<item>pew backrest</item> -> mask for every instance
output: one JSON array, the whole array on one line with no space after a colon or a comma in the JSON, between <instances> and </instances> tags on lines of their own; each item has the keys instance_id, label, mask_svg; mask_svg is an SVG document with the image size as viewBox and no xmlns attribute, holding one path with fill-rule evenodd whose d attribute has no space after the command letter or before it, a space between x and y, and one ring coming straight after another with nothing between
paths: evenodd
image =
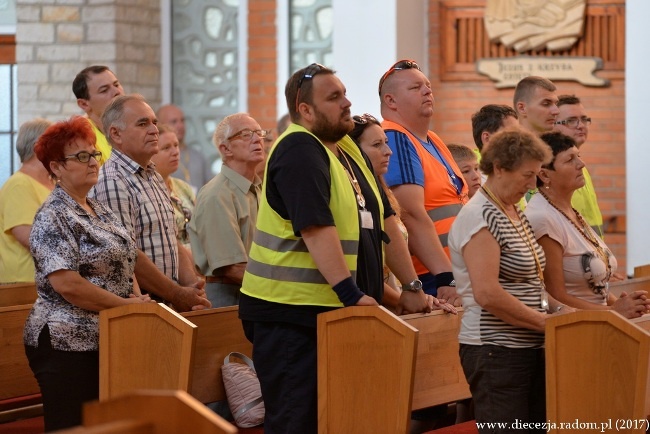
<instances>
[{"instance_id":1,"label":"pew backrest","mask_svg":"<svg viewBox=\"0 0 650 434\"><path fill-rule=\"evenodd\" d=\"M194 351L194 355L192 367L192 382L189 390L191 395L203 403L209 403L226 399L221 370L224 358L231 352L240 352L252 358L252 345L247 339L244 334L241 322L238 316L238 306L227 307L189 312L180 314L185 318L197 326L197 336Z\"/></svg>"},{"instance_id":2,"label":"pew backrest","mask_svg":"<svg viewBox=\"0 0 650 434\"><path fill-rule=\"evenodd\" d=\"M100 311L100 400L104 400L139 389L154 389L189 390L194 343L196 338L195 325L191 323L163 304L153 303L133 304Z\"/></svg>"},{"instance_id":3,"label":"pew backrest","mask_svg":"<svg viewBox=\"0 0 650 434\"><path fill-rule=\"evenodd\" d=\"M137 304L100 312L100 398L105 399L111 396L139 388L158 389L178 389L186 391L203 403L207 403L226 399L221 373L224 357L234 350L252 356L252 345L244 335L237 306L203 310L179 314L161 304ZM124 376L120 371L128 368L134 358L147 367L146 378L140 378L135 371ZM190 331L187 327L191 328L192 340L184 340L185 335L189 336ZM166 330L170 337L161 334L161 330Z\"/></svg>"},{"instance_id":4,"label":"pew backrest","mask_svg":"<svg viewBox=\"0 0 650 434\"><path fill-rule=\"evenodd\" d=\"M37 296L36 287L34 282L26 282L22 283L0 284L0 307L33 304L36 300Z\"/></svg>"},{"instance_id":5,"label":"pew backrest","mask_svg":"<svg viewBox=\"0 0 650 434\"><path fill-rule=\"evenodd\" d=\"M576 420L594 422L645 420L650 411L650 333L613 311L578 311L548 318L546 325L546 366L547 418L554 422L572 422ZM637 425L636 429L623 430L630 433L645 433L645 426ZM558 429L550 432L565 432Z\"/></svg>"},{"instance_id":6,"label":"pew backrest","mask_svg":"<svg viewBox=\"0 0 650 434\"><path fill-rule=\"evenodd\" d=\"M450 403L472 397L460 362L458 334L459 335L463 310L459 309L458 315L451 315L439 310L426 315L420 314L407 315L399 317L419 331L414 383L412 409L416 410L440 404Z\"/></svg>"},{"instance_id":7,"label":"pew backrest","mask_svg":"<svg viewBox=\"0 0 650 434\"><path fill-rule=\"evenodd\" d=\"M319 434L364 432L381 433L407 433L409 424L418 331L382 307L364 306L354 306L319 314L317 319L318 353L318 428Z\"/></svg>"},{"instance_id":8,"label":"pew backrest","mask_svg":"<svg viewBox=\"0 0 650 434\"><path fill-rule=\"evenodd\" d=\"M609 291L617 297L620 297L621 292L627 292L628 294L638 290L644 290L650 292L650 276L646 277L637 277L633 278L609 283Z\"/></svg>"},{"instance_id":9,"label":"pew backrest","mask_svg":"<svg viewBox=\"0 0 650 434\"><path fill-rule=\"evenodd\" d=\"M232 434L237 432L236 427L226 421L185 392L181 391L151 390L140 390L105 401L88 403L84 405L83 418L83 426L60 432L67 434L75 434L79 433L90 434L173 434L185 432L196 434Z\"/></svg>"},{"instance_id":10,"label":"pew backrest","mask_svg":"<svg viewBox=\"0 0 650 434\"><path fill-rule=\"evenodd\" d=\"M0 401L30 395L39 394L40 390L28 363L25 353L23 338L23 332L26 319L31 309L31 304L12 306L0 307Z\"/></svg>"}]
</instances>

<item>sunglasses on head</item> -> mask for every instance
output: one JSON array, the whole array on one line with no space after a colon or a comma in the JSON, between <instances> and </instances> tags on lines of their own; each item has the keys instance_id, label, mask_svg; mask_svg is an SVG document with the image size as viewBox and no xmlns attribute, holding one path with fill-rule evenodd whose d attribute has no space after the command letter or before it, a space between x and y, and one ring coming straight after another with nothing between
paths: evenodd
<instances>
[{"instance_id":1,"label":"sunglasses on head","mask_svg":"<svg viewBox=\"0 0 650 434\"><path fill-rule=\"evenodd\" d=\"M400 60L388 69L383 75L380 80L378 88L379 94L381 94L382 87L386 79L392 74L396 71L400 70L415 69L422 71L419 66L415 61L411 60Z\"/></svg>"},{"instance_id":2,"label":"sunglasses on head","mask_svg":"<svg viewBox=\"0 0 650 434\"><path fill-rule=\"evenodd\" d=\"M362 115L355 115L351 118L355 124L361 125L365 125L369 123L381 124L380 123L374 116L373 116L367 113L366 113Z\"/></svg>"},{"instance_id":3,"label":"sunglasses on head","mask_svg":"<svg viewBox=\"0 0 650 434\"><path fill-rule=\"evenodd\" d=\"M321 71L327 67L317 63L312 63L311 65L307 66L304 70L303 74L298 83L296 99L296 111L298 111L298 107L300 95L301 88L303 83L306 79L311 79Z\"/></svg>"}]
</instances>

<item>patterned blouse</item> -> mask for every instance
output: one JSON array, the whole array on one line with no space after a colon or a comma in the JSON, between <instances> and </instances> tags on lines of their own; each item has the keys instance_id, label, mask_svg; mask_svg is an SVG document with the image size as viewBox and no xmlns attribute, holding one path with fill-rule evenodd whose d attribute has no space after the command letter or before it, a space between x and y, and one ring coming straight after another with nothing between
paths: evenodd
<instances>
[{"instance_id":1,"label":"patterned blouse","mask_svg":"<svg viewBox=\"0 0 650 434\"><path fill-rule=\"evenodd\" d=\"M46 324L50 329L52 347L57 350L72 351L98 351L99 328L97 312L85 310L70 303L54 290L47 276L57 270L73 270L95 285L124 298L133 292L133 275L137 253L134 241L115 215L100 203L88 197L88 203L98 216L93 216L85 210L58 185L36 214L30 237L31 252L35 265L35 279L38 297L27 319L24 331L24 344L30 346L38 347L38 336Z\"/></svg>"},{"instance_id":2,"label":"patterned blouse","mask_svg":"<svg viewBox=\"0 0 650 434\"><path fill-rule=\"evenodd\" d=\"M181 179L170 177L171 185L170 196L174 210L174 214L177 231L177 238L181 244L190 249L190 242L188 233L186 228L193 214L196 197L190 185Z\"/></svg>"}]
</instances>

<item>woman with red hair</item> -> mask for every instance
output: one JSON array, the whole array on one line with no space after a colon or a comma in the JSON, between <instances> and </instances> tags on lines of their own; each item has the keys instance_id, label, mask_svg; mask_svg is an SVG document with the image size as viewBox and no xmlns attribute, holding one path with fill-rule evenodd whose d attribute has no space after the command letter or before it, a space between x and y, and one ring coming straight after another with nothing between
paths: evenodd
<instances>
[{"instance_id":1,"label":"woman with red hair","mask_svg":"<svg viewBox=\"0 0 650 434\"><path fill-rule=\"evenodd\" d=\"M87 121L81 116L53 124L41 136L35 146L35 154L56 181L56 187L36 214L30 236L30 249L35 263L35 279L38 297L27 319L24 332L26 354L42 393L46 432L81 424L82 403L99 397L98 326L98 311L130 303L150 302L150 297L141 295L134 274L137 253L134 241L113 213L100 203L86 196L97 181L101 153L95 149L95 135Z\"/></svg>"}]
</instances>

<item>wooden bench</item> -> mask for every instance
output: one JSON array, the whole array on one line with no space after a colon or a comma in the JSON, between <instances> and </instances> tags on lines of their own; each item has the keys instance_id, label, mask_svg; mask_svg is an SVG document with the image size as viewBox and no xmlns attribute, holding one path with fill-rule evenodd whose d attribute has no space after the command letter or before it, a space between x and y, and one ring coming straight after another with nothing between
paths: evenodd
<instances>
[{"instance_id":1,"label":"wooden bench","mask_svg":"<svg viewBox=\"0 0 650 434\"><path fill-rule=\"evenodd\" d=\"M462 314L462 308L458 316L436 311L430 314L419 314L397 317L383 308L369 307L351 307L320 314L318 320L319 358L319 433L340 432L407 433L410 411L469 398L471 395L460 364L458 336Z\"/></svg>"},{"instance_id":2,"label":"wooden bench","mask_svg":"<svg viewBox=\"0 0 650 434\"><path fill-rule=\"evenodd\" d=\"M23 330L26 319L31 309L31 304L12 306L0 307L0 423L16 419L16 418L42 414L42 407L40 403L40 390L27 361L23 341Z\"/></svg>"},{"instance_id":3,"label":"wooden bench","mask_svg":"<svg viewBox=\"0 0 650 434\"><path fill-rule=\"evenodd\" d=\"M650 292L650 276L646 277L637 277L629 279L613 282L609 284L609 291L617 297L619 297L622 292L630 293L637 290L644 290Z\"/></svg>"},{"instance_id":4,"label":"wooden bench","mask_svg":"<svg viewBox=\"0 0 650 434\"><path fill-rule=\"evenodd\" d=\"M646 265L636 266L634 268L634 276L635 278L644 277L650 277L650 264L644 264Z\"/></svg>"},{"instance_id":5,"label":"wooden bench","mask_svg":"<svg viewBox=\"0 0 650 434\"><path fill-rule=\"evenodd\" d=\"M343 422L363 421L366 432L403 432L401 428L393 430L395 423L406 430L411 410L462 400L471 397L459 360L457 339L462 311L456 316L437 311L427 315L417 314L399 318L382 307L354 307L332 311L319 316L319 380L327 383L319 386L330 405L338 401L337 407L347 411L328 411ZM104 399L139 388L186 390L203 403L225 399L220 369L224 358L231 350L250 355L253 347L244 336L237 306L178 314L160 304L125 306L100 312L100 398ZM355 380L355 387L351 387L340 377L351 370L359 376L366 368L372 375ZM353 406L340 405L338 392L357 398ZM383 399L373 392L379 384L383 384ZM377 421L378 431L367 430L369 421ZM355 432L355 429L333 429L329 420L330 432ZM397 420L388 431L385 416ZM369 411L371 418L359 417L360 411ZM389 385L384 380L398 378L398 383ZM321 331L321 322L326 328L332 327L332 331ZM182 350L192 341L193 350ZM319 410L330 408L319 401ZM319 424L326 420L319 416ZM323 333L330 336L324 341ZM347 413L354 417L344 418ZM359 366L359 371L350 365Z\"/></svg>"},{"instance_id":6,"label":"wooden bench","mask_svg":"<svg viewBox=\"0 0 650 434\"><path fill-rule=\"evenodd\" d=\"M164 305L151 303L125 306L100 312L100 399L104 400L137 389L178 389L186 391L204 404L226 399L221 374L221 366L227 354L235 350L250 356L252 352L252 344L245 338L236 306L178 314Z\"/></svg>"},{"instance_id":7,"label":"wooden bench","mask_svg":"<svg viewBox=\"0 0 650 434\"><path fill-rule=\"evenodd\" d=\"M594 423L591 427L582 426L584 430L606 432L646 433L647 417L650 413L650 315L629 321L614 311L579 311L573 313L555 316L546 321L546 365L547 417L551 423L572 423L577 420L582 423ZM550 432L559 433L566 432L558 425Z\"/></svg>"},{"instance_id":8,"label":"wooden bench","mask_svg":"<svg viewBox=\"0 0 650 434\"><path fill-rule=\"evenodd\" d=\"M173 434L186 432L194 434L226 434L237 433L237 428L211 411L187 393L182 391L139 391L105 401L89 403L84 406L83 426L57 432L68 434Z\"/></svg>"},{"instance_id":9,"label":"wooden bench","mask_svg":"<svg viewBox=\"0 0 650 434\"><path fill-rule=\"evenodd\" d=\"M23 283L0 284L0 307L11 306L15 306L28 304L32 304L36 301L37 295L35 284L34 282L25 282Z\"/></svg>"}]
</instances>

